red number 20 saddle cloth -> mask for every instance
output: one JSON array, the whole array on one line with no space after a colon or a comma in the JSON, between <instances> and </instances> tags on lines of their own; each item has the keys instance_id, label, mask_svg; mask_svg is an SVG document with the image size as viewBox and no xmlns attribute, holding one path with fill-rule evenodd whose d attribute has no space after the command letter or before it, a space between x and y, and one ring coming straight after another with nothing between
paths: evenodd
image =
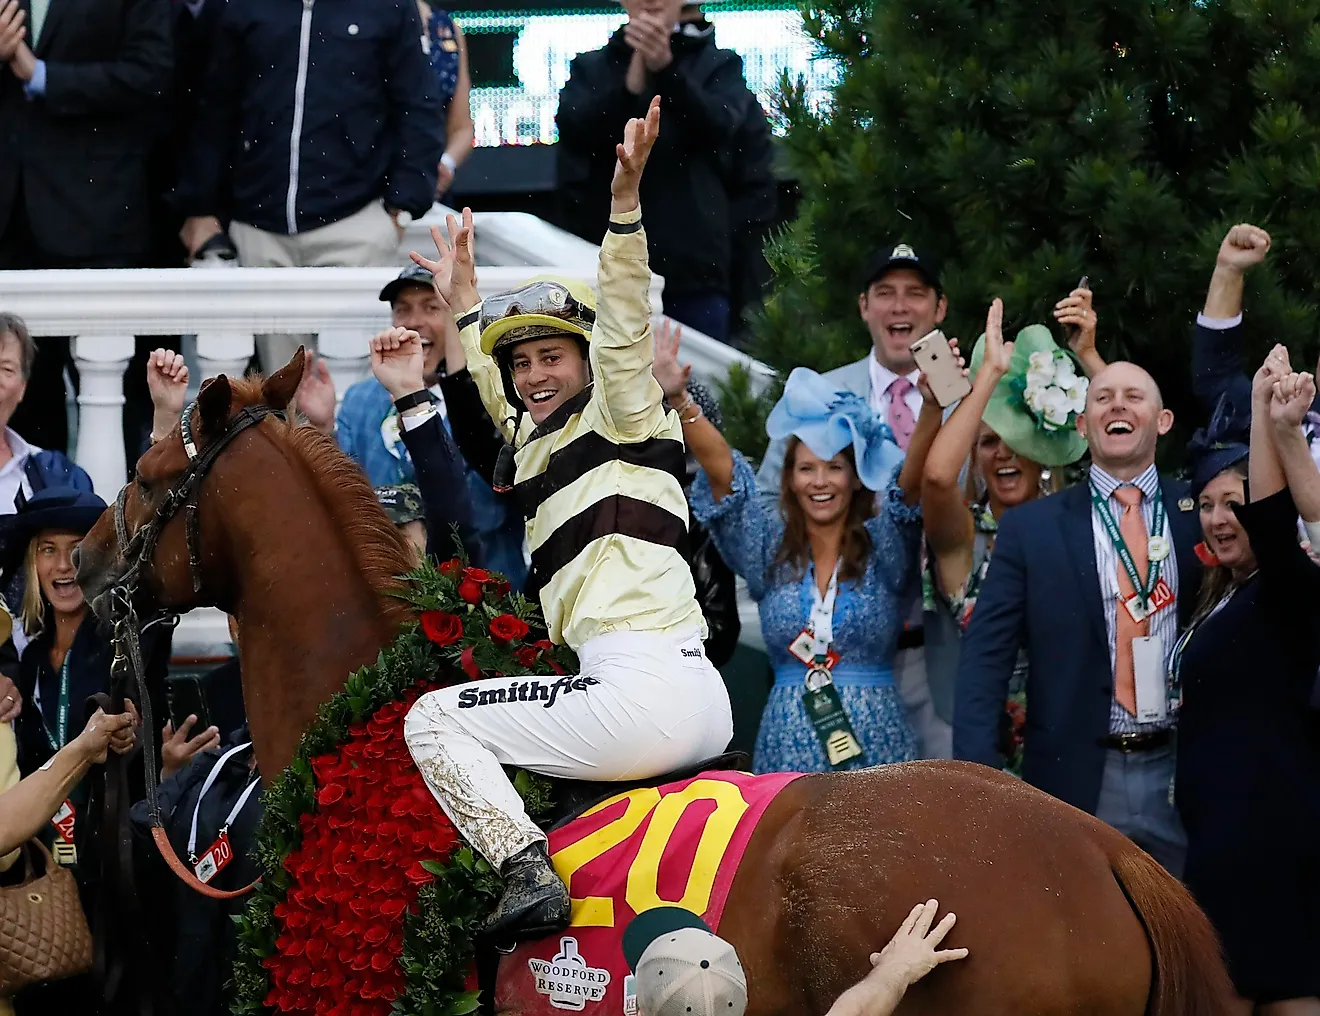
<instances>
[{"instance_id":1,"label":"red number 20 saddle cloth","mask_svg":"<svg viewBox=\"0 0 1320 1016\"><path fill-rule=\"evenodd\" d=\"M550 1016L567 1011L596 1016L636 1016L636 999L621 947L622 932L635 915L658 906L679 906L698 914L715 931L740 861L756 825L777 794L800 774L789 773L760 776L733 772L711 772L681 782L634 790L612 797L549 836L553 863L569 888L572 901L571 927L555 936L523 944L501 964L495 1009L527 1016Z\"/></svg>"}]
</instances>

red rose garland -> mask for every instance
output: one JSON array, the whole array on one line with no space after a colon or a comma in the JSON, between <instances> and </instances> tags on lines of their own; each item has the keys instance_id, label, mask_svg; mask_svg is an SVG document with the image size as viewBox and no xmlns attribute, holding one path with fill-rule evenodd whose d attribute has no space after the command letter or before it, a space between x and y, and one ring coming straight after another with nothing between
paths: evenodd
<instances>
[{"instance_id":1,"label":"red rose garland","mask_svg":"<svg viewBox=\"0 0 1320 1016\"><path fill-rule=\"evenodd\" d=\"M291 881L284 901L273 910L282 927L275 953L264 960L272 988L264 1003L278 1013L314 1013L318 1016L388 1016L405 986L405 974L398 961L404 947L403 918L419 887L433 878L421 865L422 860L447 860L459 843L454 829L435 801L410 758L402 734L403 717L423 689L414 689L402 700L384 705L369 722L354 725L339 753L323 755L311 760L318 786L316 815L301 816L302 843L284 862Z\"/></svg>"}]
</instances>

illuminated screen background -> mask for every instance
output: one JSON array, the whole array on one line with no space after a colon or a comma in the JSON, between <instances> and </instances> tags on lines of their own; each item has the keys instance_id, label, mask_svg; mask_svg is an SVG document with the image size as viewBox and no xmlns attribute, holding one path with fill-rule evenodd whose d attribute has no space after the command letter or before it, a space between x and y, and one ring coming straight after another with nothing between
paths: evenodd
<instances>
[{"instance_id":1,"label":"illuminated screen background","mask_svg":"<svg viewBox=\"0 0 1320 1016\"><path fill-rule=\"evenodd\" d=\"M557 140L555 117L559 92L568 77L570 61L579 53L601 47L627 18L620 7L557 7L553 9L510 11L453 11L453 15L467 37L473 82L471 99L477 146L552 144ZM818 57L813 43L803 31L800 11L792 3L709 3L706 14L714 25L717 46L735 51L743 58L745 77L767 111L772 109L771 98L783 69L792 77L805 76L811 101L819 102L833 84L833 64Z\"/></svg>"}]
</instances>

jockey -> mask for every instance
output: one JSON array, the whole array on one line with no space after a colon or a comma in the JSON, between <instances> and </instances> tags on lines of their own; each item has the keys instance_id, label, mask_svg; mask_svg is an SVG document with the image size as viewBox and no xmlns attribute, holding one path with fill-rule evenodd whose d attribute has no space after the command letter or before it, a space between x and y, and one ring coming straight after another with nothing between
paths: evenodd
<instances>
[{"instance_id":1,"label":"jockey","mask_svg":"<svg viewBox=\"0 0 1320 1016\"><path fill-rule=\"evenodd\" d=\"M462 229L450 216L451 248L434 228L439 261L411 256L433 272L437 292L455 311L468 364L489 413L512 447L516 493L527 517L533 577L552 641L574 648L582 666L577 676L520 680L516 697L505 678L480 680L428 693L415 702L404 723L411 755L444 812L505 879L505 891L483 931L502 944L552 933L569 924L570 896L549 860L546 836L528 817L502 766L516 766L557 777L598 781L645 780L724 751L732 735L731 707L721 676L703 655L704 622L684 553L688 511L682 487L685 469L681 424L652 375L650 276L638 191L642 171L659 131L659 97L644 118L628 121L612 185L612 211L599 259L600 304L585 284L541 279L480 304L476 287L471 212L464 210Z\"/></svg>"}]
</instances>

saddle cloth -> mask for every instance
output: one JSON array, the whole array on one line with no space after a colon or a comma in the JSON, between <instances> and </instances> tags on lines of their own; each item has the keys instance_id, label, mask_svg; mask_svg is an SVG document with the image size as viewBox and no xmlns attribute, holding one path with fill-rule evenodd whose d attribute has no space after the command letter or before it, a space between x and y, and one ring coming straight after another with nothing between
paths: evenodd
<instances>
[{"instance_id":1,"label":"saddle cloth","mask_svg":"<svg viewBox=\"0 0 1320 1016\"><path fill-rule=\"evenodd\" d=\"M659 906L679 906L698 914L716 931L733 878L756 825L777 793L801 774L786 773L761 776L721 770L655 787L637 788L615 795L548 835L553 864L569 888L572 901L571 927L553 936L523 944L501 962L496 994L496 1012L535 1016L553 1016L566 1011L595 1016L637 1016L636 997L620 944L623 932L634 915Z\"/></svg>"}]
</instances>

